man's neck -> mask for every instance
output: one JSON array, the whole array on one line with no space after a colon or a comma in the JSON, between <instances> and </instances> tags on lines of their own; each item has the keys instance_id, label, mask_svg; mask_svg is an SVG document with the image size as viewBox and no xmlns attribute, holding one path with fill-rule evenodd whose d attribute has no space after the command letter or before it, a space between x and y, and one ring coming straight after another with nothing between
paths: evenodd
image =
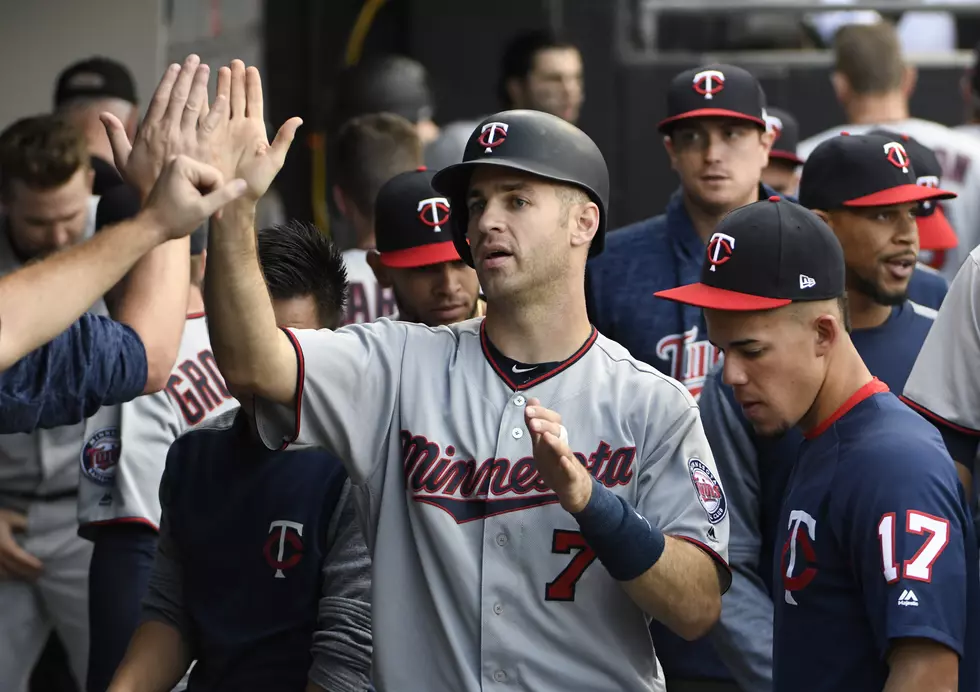
<instances>
[{"instance_id":1,"label":"man's neck","mask_svg":"<svg viewBox=\"0 0 980 692\"><path fill-rule=\"evenodd\" d=\"M848 289L847 294L852 329L858 330L875 328L885 323L892 313L893 306L882 305L869 296L854 289Z\"/></svg>"},{"instance_id":2,"label":"man's neck","mask_svg":"<svg viewBox=\"0 0 980 692\"><path fill-rule=\"evenodd\" d=\"M584 292L584 281L580 281L577 289L548 300L534 303L523 302L517 303L489 300L486 307L485 326L487 336L498 350L512 360L529 364L564 361L576 352L591 334L592 327L587 314Z\"/></svg>"},{"instance_id":3,"label":"man's neck","mask_svg":"<svg viewBox=\"0 0 980 692\"><path fill-rule=\"evenodd\" d=\"M709 240L719 222L732 210L758 201L758 183L753 189L752 193L739 202L719 213L713 210L706 210L698 206L685 194L683 198L683 202L690 218L695 231L705 245Z\"/></svg>"},{"instance_id":4,"label":"man's neck","mask_svg":"<svg viewBox=\"0 0 980 692\"><path fill-rule=\"evenodd\" d=\"M854 393L874 378L858 353L847 334L841 334L841 342L837 344L827 368L827 374L814 402L810 409L796 426L805 433L817 427L836 413Z\"/></svg>"},{"instance_id":5,"label":"man's neck","mask_svg":"<svg viewBox=\"0 0 980 692\"><path fill-rule=\"evenodd\" d=\"M188 293L187 314L200 314L205 312L205 307L201 288L191 283Z\"/></svg>"},{"instance_id":6,"label":"man's neck","mask_svg":"<svg viewBox=\"0 0 980 692\"><path fill-rule=\"evenodd\" d=\"M907 120L909 116L908 103L904 95L900 92L891 92L884 94L857 96L845 105L849 123L856 124L884 124Z\"/></svg>"}]
</instances>

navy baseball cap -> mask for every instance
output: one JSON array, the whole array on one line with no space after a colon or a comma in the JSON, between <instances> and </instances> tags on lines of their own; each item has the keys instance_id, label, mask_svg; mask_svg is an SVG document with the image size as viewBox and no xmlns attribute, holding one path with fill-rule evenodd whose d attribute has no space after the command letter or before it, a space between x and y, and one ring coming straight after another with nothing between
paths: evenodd
<instances>
[{"instance_id":1,"label":"navy baseball cap","mask_svg":"<svg viewBox=\"0 0 980 692\"><path fill-rule=\"evenodd\" d=\"M375 222L376 244L382 265L397 268L411 268L461 260L453 239L453 230L449 227L450 211L450 201L434 189L431 182L436 173L421 167L415 171L404 172L392 178L379 191L375 205Z\"/></svg>"},{"instance_id":2,"label":"navy baseball cap","mask_svg":"<svg viewBox=\"0 0 980 692\"><path fill-rule=\"evenodd\" d=\"M93 57L70 65L58 77L54 101L56 109L75 98L117 98L136 105L137 99L135 80L127 67L116 61L103 57Z\"/></svg>"},{"instance_id":3,"label":"navy baseball cap","mask_svg":"<svg viewBox=\"0 0 980 692\"><path fill-rule=\"evenodd\" d=\"M783 161L795 165L800 165L805 162L798 156L797 151L799 140L799 126L795 117L785 110L776 108L767 108L765 116L768 131L774 133L774 142L769 155L770 161L775 160Z\"/></svg>"},{"instance_id":4,"label":"navy baseball cap","mask_svg":"<svg viewBox=\"0 0 980 692\"><path fill-rule=\"evenodd\" d=\"M809 209L832 210L850 207L875 207L953 198L957 194L937 188L918 185L915 170L902 138L869 133L854 135L843 133L823 142L814 149L803 166L799 189L799 202Z\"/></svg>"},{"instance_id":5,"label":"navy baseball cap","mask_svg":"<svg viewBox=\"0 0 980 692\"><path fill-rule=\"evenodd\" d=\"M668 116L657 126L663 133L684 119L711 117L723 117L749 121L765 129L765 95L759 81L745 69L725 64L714 64L686 70L673 78L668 89Z\"/></svg>"},{"instance_id":6,"label":"navy baseball cap","mask_svg":"<svg viewBox=\"0 0 980 692\"><path fill-rule=\"evenodd\" d=\"M814 213L795 203L774 196L766 200L753 203L730 212L717 226L707 246L707 260L702 267L700 282L658 292L654 296L693 306L728 311L752 311L774 309L796 302L827 300L839 297L845 290L845 268L843 251L837 238L827 224Z\"/></svg>"},{"instance_id":7,"label":"navy baseball cap","mask_svg":"<svg viewBox=\"0 0 980 692\"><path fill-rule=\"evenodd\" d=\"M920 249L925 250L945 250L958 246L958 239L945 214L938 200L926 200L921 203L917 215ZM921 186L937 189L941 186L942 168L934 152L923 144L906 134L893 132L883 129L877 129L868 133L884 136L891 139L900 141L906 149L916 175L916 183Z\"/></svg>"}]
</instances>

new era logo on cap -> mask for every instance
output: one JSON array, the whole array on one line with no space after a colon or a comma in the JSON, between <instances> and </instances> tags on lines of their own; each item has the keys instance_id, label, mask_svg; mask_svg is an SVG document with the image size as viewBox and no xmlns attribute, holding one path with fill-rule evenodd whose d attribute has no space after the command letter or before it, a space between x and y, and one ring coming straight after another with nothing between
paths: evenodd
<instances>
[{"instance_id":1,"label":"new era logo on cap","mask_svg":"<svg viewBox=\"0 0 980 692\"><path fill-rule=\"evenodd\" d=\"M800 284L800 289L808 289L814 287L816 284L816 280L804 274L800 274L799 278Z\"/></svg>"},{"instance_id":2,"label":"new era logo on cap","mask_svg":"<svg viewBox=\"0 0 980 692\"><path fill-rule=\"evenodd\" d=\"M379 191L375 206L375 224L377 248L381 263L391 267L409 268L460 260L450 233L443 232L451 217L450 201L436 192L431 184L434 174L421 167L419 170L399 174L385 184Z\"/></svg>"}]
</instances>

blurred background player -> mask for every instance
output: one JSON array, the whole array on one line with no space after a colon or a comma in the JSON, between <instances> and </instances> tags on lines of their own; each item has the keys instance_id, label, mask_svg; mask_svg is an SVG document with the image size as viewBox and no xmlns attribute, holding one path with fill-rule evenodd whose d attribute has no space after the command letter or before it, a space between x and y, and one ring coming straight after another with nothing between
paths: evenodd
<instances>
[{"instance_id":1,"label":"blurred background player","mask_svg":"<svg viewBox=\"0 0 980 692\"><path fill-rule=\"evenodd\" d=\"M913 239L916 232L915 206L925 196L942 194L941 190L913 187L914 173L904 174L885 157L884 146L894 138L869 133L864 136L841 136L825 141L808 159L801 174L801 201L828 223L843 247L851 341L871 373L895 391L901 392L936 313L912 301L906 296L912 277L891 278L886 261L893 256L914 258ZM734 572L732 592L724 598L721 624L712 632L712 641L745 692L760 692L771 688L773 598L779 598L779 584L773 585L773 566L780 504L804 440L801 431L792 428L776 436L758 434L744 415L731 385L723 384L720 364L709 375L699 403L704 427L729 493L732 522L732 564ZM860 191L881 197L890 196L891 205L860 208L845 206Z\"/></svg>"},{"instance_id":2,"label":"blurred background player","mask_svg":"<svg viewBox=\"0 0 980 692\"><path fill-rule=\"evenodd\" d=\"M93 193L101 196L110 189L123 183L122 177L116 169L109 140L100 118L101 113L108 112L116 116L125 127L130 140L134 141L139 118L139 106L135 82L130 71L119 62L103 57L93 57L71 64L58 76L54 99L54 109L82 132L86 140L94 174Z\"/></svg>"},{"instance_id":3,"label":"blurred background player","mask_svg":"<svg viewBox=\"0 0 980 692\"><path fill-rule=\"evenodd\" d=\"M934 152L942 167L944 186L959 196L944 206L949 220L959 239L959 246L947 253L940 271L949 281L971 248L980 242L980 140L935 122L911 117L909 103L917 81L917 69L903 58L900 44L893 25L885 21L872 24L845 26L838 31L834 44L835 62L831 78L836 96L847 117L847 124L830 128L801 142L797 150L804 161L819 143L844 131L856 134L880 127L909 135Z\"/></svg>"},{"instance_id":4,"label":"blurred background player","mask_svg":"<svg viewBox=\"0 0 980 692\"><path fill-rule=\"evenodd\" d=\"M334 164L332 169L335 177L333 192L335 204L356 235L353 247L343 252L350 288L344 324L371 322L378 318L394 314L396 307L392 291L379 285L367 261L367 252L375 247L375 200L381 187L395 175L418 168L422 163L421 141L414 127L403 117L388 113L374 113L356 117L346 122L340 130L334 148Z\"/></svg>"},{"instance_id":5,"label":"blurred background player","mask_svg":"<svg viewBox=\"0 0 980 692\"><path fill-rule=\"evenodd\" d=\"M451 212L448 201L432 187L433 172L422 169L396 175L381 188L375 206L375 225L378 249L369 251L367 259L380 285L393 291L398 310L393 319L422 323L431 326L453 323L484 315L485 303L480 297L479 284L475 270L461 260L453 241L449 220Z\"/></svg>"},{"instance_id":6,"label":"blurred background player","mask_svg":"<svg viewBox=\"0 0 980 692\"><path fill-rule=\"evenodd\" d=\"M171 689L195 660L188 683L192 690L259 689L269 692L290 691L362 692L368 688L372 654L370 596L371 557L357 524L346 471L340 461L324 450L268 451L255 434L250 406L217 417L179 438L168 455L161 493L163 508L160 545L141 622L109 692L152 692ZM337 329L342 316L347 283L340 253L316 227L297 222L257 232L258 255L279 326L297 329Z\"/></svg>"},{"instance_id":7,"label":"blurred background player","mask_svg":"<svg viewBox=\"0 0 980 692\"><path fill-rule=\"evenodd\" d=\"M585 96L582 57L578 47L547 30L536 30L517 35L508 42L502 57L498 96L504 110L525 109L540 110L557 116L573 124L577 124Z\"/></svg>"},{"instance_id":8,"label":"blurred background player","mask_svg":"<svg viewBox=\"0 0 980 692\"><path fill-rule=\"evenodd\" d=\"M799 136L799 127L795 118L787 111L767 106L765 118L767 129L773 136L773 144L769 154L768 164L762 173L762 182L784 196L795 196L799 185L800 169L803 161L796 153Z\"/></svg>"}]
</instances>

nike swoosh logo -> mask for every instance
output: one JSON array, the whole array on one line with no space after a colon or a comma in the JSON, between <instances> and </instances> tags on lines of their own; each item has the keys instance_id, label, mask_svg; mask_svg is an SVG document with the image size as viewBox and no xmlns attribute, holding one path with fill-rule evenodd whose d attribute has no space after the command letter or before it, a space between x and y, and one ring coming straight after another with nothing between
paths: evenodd
<instances>
[{"instance_id":1,"label":"nike swoosh logo","mask_svg":"<svg viewBox=\"0 0 980 692\"><path fill-rule=\"evenodd\" d=\"M520 369L515 365L511 367L513 372L518 374L528 372L534 370L538 366L533 366L528 368Z\"/></svg>"}]
</instances>

